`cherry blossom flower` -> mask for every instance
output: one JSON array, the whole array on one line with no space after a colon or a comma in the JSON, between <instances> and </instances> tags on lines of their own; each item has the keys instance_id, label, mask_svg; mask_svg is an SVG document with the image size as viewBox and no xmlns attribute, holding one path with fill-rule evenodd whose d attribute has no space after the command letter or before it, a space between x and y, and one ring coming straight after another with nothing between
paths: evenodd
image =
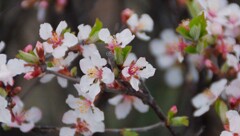
<instances>
[{"instance_id":1,"label":"cherry blossom flower","mask_svg":"<svg viewBox=\"0 0 240 136\"><path fill-rule=\"evenodd\" d=\"M80 82L78 91L81 92L87 93L94 99L96 95L100 92L100 83L102 82L106 84L109 84L113 82L114 80L114 74L109 68L105 67L104 67L107 63L105 59L101 58L99 54L99 56L95 55L92 55L92 56L88 58L84 58L79 62L81 70L85 75L82 76Z\"/></svg>"},{"instance_id":2,"label":"cherry blossom flower","mask_svg":"<svg viewBox=\"0 0 240 136\"><path fill-rule=\"evenodd\" d=\"M89 118L94 118L94 120L99 121L99 122L104 120L104 116L103 112L96 107L94 105L93 101L91 101L91 97L88 96L88 94L84 94L83 92L83 97L75 98L74 96L70 95L68 95L68 97L66 101L67 104L79 114L87 114L84 116L89 116Z\"/></svg>"},{"instance_id":3,"label":"cherry blossom flower","mask_svg":"<svg viewBox=\"0 0 240 136\"><path fill-rule=\"evenodd\" d=\"M100 30L98 34L100 41L101 39L104 43L108 44L108 48L113 51L114 47L118 46L122 48L123 48L133 40L135 36L133 35L132 34L130 30L129 29L125 29L119 33L115 34L117 35L112 36L109 31L108 29L104 28Z\"/></svg>"},{"instance_id":4,"label":"cherry blossom flower","mask_svg":"<svg viewBox=\"0 0 240 136\"><path fill-rule=\"evenodd\" d=\"M95 44L88 44L90 45L86 45L82 46L82 53L83 57L87 58L91 58L91 56L94 56L101 57L99 52Z\"/></svg>"},{"instance_id":5,"label":"cherry blossom flower","mask_svg":"<svg viewBox=\"0 0 240 136\"><path fill-rule=\"evenodd\" d=\"M65 21L61 21L58 26L55 32L53 29L51 25L47 23L41 24L39 33L41 38L44 40L46 40L47 41L43 43L44 49L47 53L52 53L55 58L60 58L64 56L69 47L71 47L77 44L78 42L78 41L77 37L69 32L65 32L63 31L67 28L67 24Z\"/></svg>"},{"instance_id":6,"label":"cherry blossom flower","mask_svg":"<svg viewBox=\"0 0 240 136\"><path fill-rule=\"evenodd\" d=\"M127 117L127 116L130 112L132 108L132 106L140 112L143 113L147 112L149 108L149 106L144 104L139 98L133 96L125 95L118 95L108 100L108 102L112 105L116 106L115 111L115 112L117 119L123 119Z\"/></svg>"},{"instance_id":7,"label":"cherry blossom flower","mask_svg":"<svg viewBox=\"0 0 240 136\"><path fill-rule=\"evenodd\" d=\"M0 43L0 53L4 50L5 46L5 44L2 40Z\"/></svg>"},{"instance_id":8,"label":"cherry blossom flower","mask_svg":"<svg viewBox=\"0 0 240 136\"><path fill-rule=\"evenodd\" d=\"M6 85L8 84L12 86L14 82L13 81L13 77L15 76L23 73L27 71L26 70L24 66L24 64L26 64L23 60L17 59L10 59L7 63L7 56L4 54L0 54L0 81L1 81Z\"/></svg>"},{"instance_id":9,"label":"cherry blossom flower","mask_svg":"<svg viewBox=\"0 0 240 136\"><path fill-rule=\"evenodd\" d=\"M8 105L8 103L6 99L4 97L0 96L0 116L1 114L0 118L0 122L3 123L7 123L11 122L11 114L9 110L7 109Z\"/></svg>"},{"instance_id":10,"label":"cherry blossom flower","mask_svg":"<svg viewBox=\"0 0 240 136\"><path fill-rule=\"evenodd\" d=\"M227 54L227 62L228 66L229 66L233 67L237 72L239 69L239 57L236 56L232 54Z\"/></svg>"},{"instance_id":11,"label":"cherry blossom flower","mask_svg":"<svg viewBox=\"0 0 240 136\"><path fill-rule=\"evenodd\" d=\"M133 55L129 55L123 65L124 68L123 68L122 72L121 72L124 78L129 81L132 87L137 91L139 91L140 78L147 79L150 77L152 77L154 74L156 69L150 64L147 62L145 58L141 57L136 61L135 58L137 58Z\"/></svg>"},{"instance_id":12,"label":"cherry blossom flower","mask_svg":"<svg viewBox=\"0 0 240 136\"><path fill-rule=\"evenodd\" d=\"M34 128L35 124L36 123L41 119L42 115L41 111L38 108L34 107L33 107L27 111L25 111L23 110L24 106L23 102L21 101L19 97L14 97L13 100L16 104L12 110L14 115L13 118L13 122L6 123L7 126L12 127L18 128L23 132L28 132L32 129Z\"/></svg>"},{"instance_id":13,"label":"cherry blossom flower","mask_svg":"<svg viewBox=\"0 0 240 136\"><path fill-rule=\"evenodd\" d=\"M234 110L230 110L226 112L226 116L228 120L229 125L229 129L227 132L226 130L221 132L220 136L233 136L240 135L240 125L239 127L240 121L240 117L238 112Z\"/></svg>"},{"instance_id":14,"label":"cherry blossom flower","mask_svg":"<svg viewBox=\"0 0 240 136\"><path fill-rule=\"evenodd\" d=\"M228 28L232 29L235 28L240 25L240 15L238 13L240 12L240 8L239 5L238 5L234 3L228 5L219 12L218 15L219 16L217 21L221 24L227 27Z\"/></svg>"},{"instance_id":15,"label":"cherry blossom flower","mask_svg":"<svg viewBox=\"0 0 240 136\"><path fill-rule=\"evenodd\" d=\"M240 99L240 73L238 73L237 78L231 81L229 85L226 87L226 91L225 91L227 95L238 99L239 97Z\"/></svg>"},{"instance_id":16,"label":"cherry blossom flower","mask_svg":"<svg viewBox=\"0 0 240 136\"><path fill-rule=\"evenodd\" d=\"M82 24L78 26L79 31L78 36L78 38L80 42L84 41L88 39L92 29L90 25L86 25Z\"/></svg>"},{"instance_id":17,"label":"cherry blossom flower","mask_svg":"<svg viewBox=\"0 0 240 136\"><path fill-rule=\"evenodd\" d=\"M135 33L138 38L146 41L150 40L150 37L144 32L150 32L154 29L153 28L154 23L151 17L147 14L142 14L140 18L139 19L137 14L132 14L128 20L127 19L127 24L130 28L133 33Z\"/></svg>"},{"instance_id":18,"label":"cherry blossom flower","mask_svg":"<svg viewBox=\"0 0 240 136\"><path fill-rule=\"evenodd\" d=\"M67 68L69 67L72 62L78 55L77 53L69 52L67 57L65 58L53 59L52 64L54 65L51 67L47 67L48 70L55 71L65 75L66 73L67 75L68 76L72 76L68 74L70 74L70 73ZM52 74L45 74L40 80L41 83L46 83L50 81L55 77L56 77L56 75ZM57 79L58 82L61 87L66 88L68 84L68 83L67 79L57 76Z\"/></svg>"},{"instance_id":19,"label":"cherry blossom flower","mask_svg":"<svg viewBox=\"0 0 240 136\"><path fill-rule=\"evenodd\" d=\"M89 118L89 116L85 116L85 114L79 114L76 112L71 110L67 112L66 112L63 117L62 121L66 124L71 125L71 127L62 127L60 130L60 136L73 136L81 134L85 136L90 136L94 134L96 132L104 132L105 126L103 122L99 122L94 120L93 118Z\"/></svg>"},{"instance_id":20,"label":"cherry blossom flower","mask_svg":"<svg viewBox=\"0 0 240 136\"><path fill-rule=\"evenodd\" d=\"M208 111L210 107L215 101L218 97L225 89L227 82L227 80L226 79L222 79L213 83L212 84L209 89L205 90L204 92L197 95L192 99L193 106L198 109L194 112L194 116L197 117L202 115Z\"/></svg>"},{"instance_id":21,"label":"cherry blossom flower","mask_svg":"<svg viewBox=\"0 0 240 136\"><path fill-rule=\"evenodd\" d=\"M185 46L179 39L172 29L166 29L161 33L160 38L162 39L155 39L151 41L150 46L150 50L152 54L156 57L158 66L161 68L165 69L171 67L178 59L179 63L183 61L183 57L181 51L182 49L180 48L185 48L182 46Z\"/></svg>"},{"instance_id":22,"label":"cherry blossom flower","mask_svg":"<svg viewBox=\"0 0 240 136\"><path fill-rule=\"evenodd\" d=\"M218 17L218 13L224 8L227 6L228 2L227 0L198 0L199 3L202 7L206 16L209 20L213 21Z\"/></svg>"}]
</instances>

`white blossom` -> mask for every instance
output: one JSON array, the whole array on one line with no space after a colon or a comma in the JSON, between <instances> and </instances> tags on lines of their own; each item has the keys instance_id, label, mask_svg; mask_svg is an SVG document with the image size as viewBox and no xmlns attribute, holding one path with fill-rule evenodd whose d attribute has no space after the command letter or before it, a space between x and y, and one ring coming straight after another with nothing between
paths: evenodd
<instances>
[{"instance_id":1,"label":"white blossom","mask_svg":"<svg viewBox=\"0 0 240 136\"><path fill-rule=\"evenodd\" d=\"M55 58L60 58L64 56L69 47L71 47L77 44L78 43L78 39L75 35L70 33L71 32L65 32L63 31L67 28L67 24L65 21L61 21L58 26L55 32L53 29L51 25L47 23L41 24L39 33L41 38L44 40L46 40L47 41L43 43L44 49L47 53L52 53Z\"/></svg>"},{"instance_id":2,"label":"white blossom","mask_svg":"<svg viewBox=\"0 0 240 136\"><path fill-rule=\"evenodd\" d=\"M123 65L124 67L121 73L124 77L125 78L129 81L132 87L137 91L139 90L140 78L147 79L150 77L152 77L154 74L156 69L150 64L147 62L145 58L141 57L136 61L134 55L129 55Z\"/></svg>"},{"instance_id":3,"label":"white blossom","mask_svg":"<svg viewBox=\"0 0 240 136\"><path fill-rule=\"evenodd\" d=\"M3 123L7 123L11 122L11 114L9 110L7 109L8 103L6 99L4 97L0 96L0 116L1 114L0 118L0 122Z\"/></svg>"},{"instance_id":4,"label":"white blossom","mask_svg":"<svg viewBox=\"0 0 240 136\"><path fill-rule=\"evenodd\" d=\"M144 104L139 98L133 96L123 95L118 95L108 100L108 102L112 105L116 106L115 111L115 112L117 119L123 119L127 117L127 116L130 112L132 108L132 106L137 110L142 113L144 113L148 111L149 107L149 106Z\"/></svg>"},{"instance_id":5,"label":"white blossom","mask_svg":"<svg viewBox=\"0 0 240 136\"><path fill-rule=\"evenodd\" d=\"M202 115L208 111L210 107L215 101L218 97L225 89L227 81L226 79L222 79L213 83L212 84L209 89L208 89L201 93L195 96L192 100L193 106L197 109L194 113L194 117L195 116L197 117Z\"/></svg>"},{"instance_id":6,"label":"white blossom","mask_svg":"<svg viewBox=\"0 0 240 136\"><path fill-rule=\"evenodd\" d=\"M239 126L240 122L240 117L238 112L234 110L230 110L226 112L226 116L228 120L229 126L229 131L226 131L226 130L221 133L220 136L233 136L237 135L235 134L240 135L240 124Z\"/></svg>"}]
</instances>

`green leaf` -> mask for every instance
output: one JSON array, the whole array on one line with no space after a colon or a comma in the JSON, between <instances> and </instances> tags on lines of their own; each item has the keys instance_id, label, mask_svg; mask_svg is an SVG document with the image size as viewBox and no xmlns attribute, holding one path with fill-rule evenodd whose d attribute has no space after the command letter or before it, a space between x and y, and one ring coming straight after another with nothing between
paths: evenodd
<instances>
[{"instance_id":1,"label":"green leaf","mask_svg":"<svg viewBox=\"0 0 240 136\"><path fill-rule=\"evenodd\" d=\"M4 90L6 89L0 88L0 96L4 97L4 99L7 95L7 92Z\"/></svg>"},{"instance_id":2,"label":"green leaf","mask_svg":"<svg viewBox=\"0 0 240 136\"><path fill-rule=\"evenodd\" d=\"M93 26L89 36L90 37L94 36L94 35L100 31L103 25L101 21L97 18L95 22L94 26Z\"/></svg>"},{"instance_id":3,"label":"green leaf","mask_svg":"<svg viewBox=\"0 0 240 136\"><path fill-rule=\"evenodd\" d=\"M114 58L116 62L117 65L122 65L126 59L128 55L131 51L132 47L130 46L126 46L125 48L117 47L114 48Z\"/></svg>"},{"instance_id":4,"label":"green leaf","mask_svg":"<svg viewBox=\"0 0 240 136\"><path fill-rule=\"evenodd\" d=\"M72 68L70 72L72 76L76 76L77 74L77 67L76 66Z\"/></svg>"},{"instance_id":5,"label":"green leaf","mask_svg":"<svg viewBox=\"0 0 240 136\"><path fill-rule=\"evenodd\" d=\"M122 133L123 136L139 136L139 134L135 132L130 130L131 129L124 129Z\"/></svg>"},{"instance_id":6,"label":"green leaf","mask_svg":"<svg viewBox=\"0 0 240 136\"><path fill-rule=\"evenodd\" d=\"M219 116L223 124L224 123L225 124L227 122L226 113L228 110L228 108L224 101L223 101L219 99L215 102L215 110Z\"/></svg>"},{"instance_id":7,"label":"green leaf","mask_svg":"<svg viewBox=\"0 0 240 136\"><path fill-rule=\"evenodd\" d=\"M185 52L190 54L194 54L197 53L196 48L196 46L191 46L193 45L189 46L188 46L184 48Z\"/></svg>"},{"instance_id":8,"label":"green leaf","mask_svg":"<svg viewBox=\"0 0 240 136\"><path fill-rule=\"evenodd\" d=\"M178 117L175 117L170 120L170 124L168 125L175 126L188 126L189 125L189 121L187 116L182 116Z\"/></svg>"},{"instance_id":9,"label":"green leaf","mask_svg":"<svg viewBox=\"0 0 240 136\"><path fill-rule=\"evenodd\" d=\"M200 38L207 34L207 29L206 31L207 23L206 19L203 12L201 15L195 17L190 21L189 26L190 30L195 26L201 27L200 28L200 34L199 38Z\"/></svg>"},{"instance_id":10,"label":"green leaf","mask_svg":"<svg viewBox=\"0 0 240 136\"><path fill-rule=\"evenodd\" d=\"M184 27L181 25L179 25L176 29L176 31L186 39L191 40L192 40L191 36L189 34L189 30L188 30Z\"/></svg>"},{"instance_id":11,"label":"green leaf","mask_svg":"<svg viewBox=\"0 0 240 136\"><path fill-rule=\"evenodd\" d=\"M18 54L17 55L18 58L23 60L29 63L35 64L39 62L39 61L38 57L30 53L24 52L20 50Z\"/></svg>"},{"instance_id":12,"label":"green leaf","mask_svg":"<svg viewBox=\"0 0 240 136\"><path fill-rule=\"evenodd\" d=\"M195 41L199 39L201 31L201 26L199 25L194 25L190 30L189 35L190 33L190 35L193 39Z\"/></svg>"},{"instance_id":13,"label":"green leaf","mask_svg":"<svg viewBox=\"0 0 240 136\"><path fill-rule=\"evenodd\" d=\"M202 53L206 50L205 49L208 45L206 41L199 41L197 44L196 50L198 53Z\"/></svg>"},{"instance_id":14,"label":"green leaf","mask_svg":"<svg viewBox=\"0 0 240 136\"><path fill-rule=\"evenodd\" d=\"M201 8L197 2L196 4L196 0L187 0L187 6L188 10L190 13L192 17L196 17L201 11Z\"/></svg>"}]
</instances>

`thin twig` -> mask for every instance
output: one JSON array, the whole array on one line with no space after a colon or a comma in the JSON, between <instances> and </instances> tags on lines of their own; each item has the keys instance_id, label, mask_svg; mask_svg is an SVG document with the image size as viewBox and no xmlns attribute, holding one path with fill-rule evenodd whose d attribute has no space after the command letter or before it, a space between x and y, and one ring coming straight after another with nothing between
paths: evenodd
<instances>
[{"instance_id":1,"label":"thin twig","mask_svg":"<svg viewBox=\"0 0 240 136\"><path fill-rule=\"evenodd\" d=\"M46 69L46 73L53 74L60 77L64 78L75 83L79 83L80 81L80 79L78 78L76 78L64 75L55 71L47 70Z\"/></svg>"},{"instance_id":2,"label":"thin twig","mask_svg":"<svg viewBox=\"0 0 240 136\"><path fill-rule=\"evenodd\" d=\"M146 132L150 130L155 129L161 126L162 126L166 125L162 122L160 122L147 126L142 127L130 128L107 128L105 129L105 133L120 133L124 130L129 130L137 132ZM42 131L60 131L60 128L59 127L49 126L37 126L33 129L37 130L35 129L40 129Z\"/></svg>"}]
</instances>

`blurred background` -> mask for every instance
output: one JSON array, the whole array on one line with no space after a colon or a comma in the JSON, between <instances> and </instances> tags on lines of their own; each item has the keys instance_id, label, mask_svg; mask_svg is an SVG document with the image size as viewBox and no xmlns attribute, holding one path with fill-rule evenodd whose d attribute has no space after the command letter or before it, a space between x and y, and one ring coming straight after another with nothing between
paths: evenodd
<instances>
[{"instance_id":1,"label":"blurred background","mask_svg":"<svg viewBox=\"0 0 240 136\"><path fill-rule=\"evenodd\" d=\"M59 7L54 0L51 0L47 8L44 20L40 14L39 8L35 6L24 8L21 5L22 0L0 0L0 40L5 41L6 45L4 52L10 58L14 58L18 50L23 48L29 44L35 45L36 41L41 40L39 36L39 27L42 22L49 22L55 29L60 21L65 20L73 31L78 32L77 27L81 23L93 25L97 17L103 22L104 26L110 29L111 33L115 33L119 31L119 27L121 22L121 11L126 8L130 8L139 14L146 13L150 15L154 21L154 31L150 34L151 38L159 37L160 32L167 28L175 29L183 19L189 18L188 11L184 4L184 0L66 0L67 2L63 7ZM200 79L198 83L184 82L180 87L174 88L167 86L164 78L165 70L157 69L155 76L147 80L146 83L159 104L166 113L173 104L178 106L179 115L186 115L190 117L190 126L186 128L173 128L179 135L188 136L202 135L203 136L215 136L219 135L223 128L219 118L216 116L215 111L211 111L199 118L193 118L192 115L194 109L191 104L191 98L209 85L201 82L201 77L205 75L204 71L200 71ZM53 126L60 127L64 125L61 121L63 115L69 108L65 103L68 93L77 95L76 91L70 82L68 89L62 89L54 78L51 83L43 84L39 83L39 79L35 79L30 81L23 80L22 77L19 77L16 84L21 85L23 88L21 95L27 109L33 106L39 107L43 113L43 117L38 125L45 126ZM113 97L113 94L104 93L99 96L103 98L96 104L105 112L105 123L107 128L138 127L152 124L158 122L158 118L151 109L145 114L141 114L134 109L126 119L122 120L117 120L114 111L114 107L107 103L107 99ZM149 51L149 42L147 42L136 39L130 44L133 45L133 52L139 57L144 56L157 68L154 58ZM16 130L5 132L0 129L0 136L54 136L59 134L54 131L50 132L39 132L36 130L23 135L20 131ZM168 130L160 127L148 132L138 134L141 136L169 136ZM97 136L115 136L118 134L105 133L103 134L94 134ZM76 61L74 65L78 65L78 61ZM105 47L98 47L103 50ZM105 56L104 51L101 56ZM184 66L180 66L185 70ZM238 0L234 2L239 2Z\"/></svg>"}]
</instances>

